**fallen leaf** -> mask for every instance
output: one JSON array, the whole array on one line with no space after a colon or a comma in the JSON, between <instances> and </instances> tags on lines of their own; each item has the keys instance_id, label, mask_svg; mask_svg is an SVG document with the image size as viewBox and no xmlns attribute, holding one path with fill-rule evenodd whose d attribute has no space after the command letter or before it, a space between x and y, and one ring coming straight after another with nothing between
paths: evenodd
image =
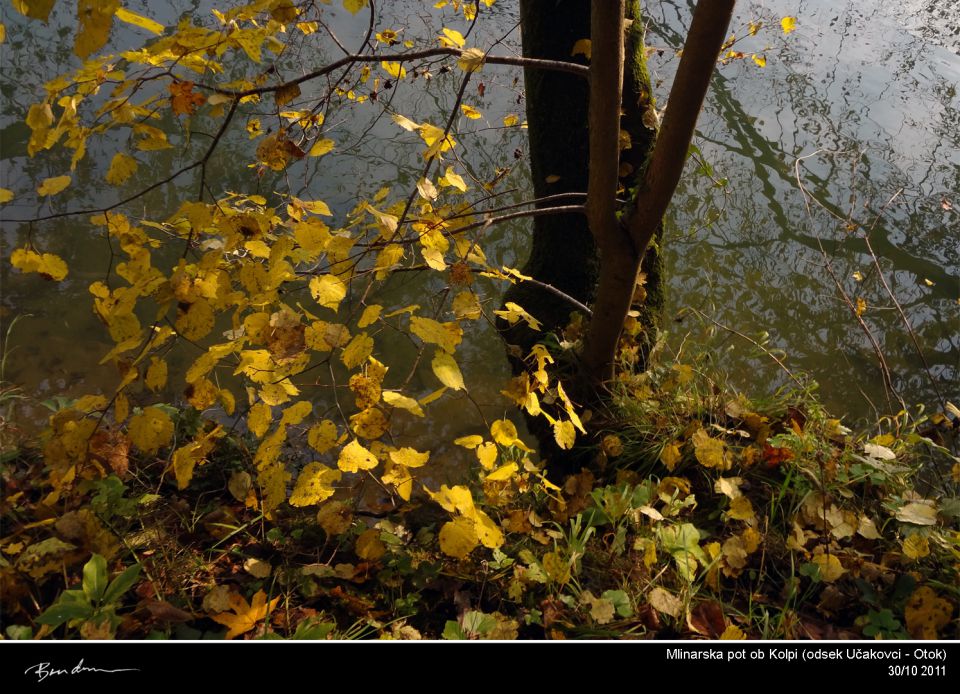
<instances>
[{"instance_id":1,"label":"fallen leaf","mask_svg":"<svg viewBox=\"0 0 960 694\"><path fill-rule=\"evenodd\" d=\"M260 590L254 595L251 604L240 595L235 593L229 594L229 605L234 614L224 612L210 616L213 620L229 628L225 638L229 640L252 630L258 622L263 621L280 600L279 596L268 602L264 591Z\"/></svg>"}]
</instances>

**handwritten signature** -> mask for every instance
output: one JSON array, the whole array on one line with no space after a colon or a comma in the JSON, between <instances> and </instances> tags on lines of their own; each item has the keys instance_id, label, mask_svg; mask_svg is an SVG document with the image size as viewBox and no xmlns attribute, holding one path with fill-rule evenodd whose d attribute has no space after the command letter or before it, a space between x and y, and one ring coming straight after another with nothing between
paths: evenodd
<instances>
[{"instance_id":1,"label":"handwritten signature","mask_svg":"<svg viewBox=\"0 0 960 694\"><path fill-rule=\"evenodd\" d=\"M112 674L123 672L139 672L140 670L136 668L105 669L87 666L83 665L85 660L81 659L72 669L67 669L52 667L52 664L48 662L42 662L28 668L24 671L24 675L33 674L37 677L37 681L41 682L50 677L61 675L74 675L91 672Z\"/></svg>"}]
</instances>

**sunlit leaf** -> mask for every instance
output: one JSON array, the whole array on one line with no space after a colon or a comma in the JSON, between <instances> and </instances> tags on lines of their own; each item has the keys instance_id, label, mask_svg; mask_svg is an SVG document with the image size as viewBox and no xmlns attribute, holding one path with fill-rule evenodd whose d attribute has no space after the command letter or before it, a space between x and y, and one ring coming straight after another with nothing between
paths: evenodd
<instances>
[{"instance_id":1,"label":"sunlit leaf","mask_svg":"<svg viewBox=\"0 0 960 694\"><path fill-rule=\"evenodd\" d=\"M342 471L350 473L358 472L360 470L369 470L375 468L379 462L375 456L355 439L341 449L338 459L338 466Z\"/></svg>"},{"instance_id":2,"label":"sunlit leaf","mask_svg":"<svg viewBox=\"0 0 960 694\"><path fill-rule=\"evenodd\" d=\"M229 597L229 603L232 613L222 612L218 614L210 615L211 619L229 628L225 638L229 640L252 630L258 622L263 621L275 607L280 600L281 596L276 597L268 603L264 591L260 589L254 596L252 602L248 603L243 597L235 593L231 593Z\"/></svg>"},{"instance_id":3,"label":"sunlit leaf","mask_svg":"<svg viewBox=\"0 0 960 694\"><path fill-rule=\"evenodd\" d=\"M332 484L340 480L342 474L340 470L331 468L318 462L311 462L306 465L298 476L295 487L288 502L293 506L306 506L320 503L334 494L335 490Z\"/></svg>"},{"instance_id":4,"label":"sunlit leaf","mask_svg":"<svg viewBox=\"0 0 960 694\"><path fill-rule=\"evenodd\" d=\"M71 176L67 175L62 176L47 178L43 180L37 190L38 195L43 197L55 195L62 191L70 185L72 180Z\"/></svg>"}]
</instances>

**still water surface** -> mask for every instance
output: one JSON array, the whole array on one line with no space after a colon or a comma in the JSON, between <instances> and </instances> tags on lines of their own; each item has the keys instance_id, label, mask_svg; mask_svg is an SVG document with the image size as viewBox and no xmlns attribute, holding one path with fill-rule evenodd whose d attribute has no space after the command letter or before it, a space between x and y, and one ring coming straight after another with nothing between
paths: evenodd
<instances>
[{"instance_id":1,"label":"still water surface","mask_svg":"<svg viewBox=\"0 0 960 694\"><path fill-rule=\"evenodd\" d=\"M919 2L890 3L865 0L842 4L824 1L739 3L733 31L745 37L749 20L763 20L766 26L734 47L748 56L719 68L698 132L699 160L692 160L669 215L666 245L670 283L667 326L673 351L707 350L715 367L747 394L762 395L788 379L776 364L732 329L782 355L789 367L813 375L829 408L851 421L899 409L898 395L908 405L936 406L940 398L957 400L960 276L960 59L950 32L959 16L935 17ZM25 21L3 5L8 37L0 56L2 186L15 190L18 198L3 208L3 256L28 239L68 260L71 276L58 286L1 267L3 330L19 315L9 341L5 378L45 397L113 389L117 375L97 363L110 346L105 331L91 312L87 286L107 272L106 245L85 214L33 225L8 221L56 211L102 207L145 186L159 171L192 161L176 149L159 154L119 191L101 183L104 170L123 142L107 140L92 147L67 192L41 205L30 193L35 181L65 172L69 160L61 155L25 156L29 131L21 119L46 80L69 69L72 23L66 3L60 3L48 25ZM252 148L243 130L226 139L211 163L215 192L287 189L303 198L327 200L340 222L358 198L389 184L402 196L419 176L419 140L405 136L370 102L339 111L326 126L339 147L315 166L291 167L285 179L258 178L247 165ZM466 100L484 113L482 121L460 121L460 156L469 173L480 181L492 180L498 167L509 167L499 205L531 198L524 129L501 127L504 115L524 113L522 80L518 69L488 66L483 71L484 93L469 92ZM472 399L455 398L429 433L413 420L397 433L413 442L427 434L435 441L477 432L477 407L489 420L508 413L496 386L508 372L501 345L490 328L482 329L459 350ZM663 104L690 13L689 2L648 2L649 44L664 50L650 58ZM421 76L392 91L390 108L418 120L442 123L452 103L458 71L444 75L437 61L428 86ZM436 36L445 19L430 2L388 2L377 28L403 28L402 39ZM497 53L519 53L515 0L500 0L470 38L470 46L502 41ZM379 303L428 305L442 294L442 281L407 272L388 282ZM488 238L490 260L518 267L526 254L526 224L491 228ZM129 215L163 219L197 183L187 179L157 190L124 210ZM205 3L132 3L132 8L169 25L186 15L208 16ZM367 17L334 10L327 17L343 43L356 48L365 33ZM895 394L884 388L875 352L863 329L869 328L891 372ZM381 336L377 348L391 354L413 349L407 341ZM881 280L881 274L903 309L921 349L921 357ZM863 327L839 295L838 283L853 301L864 300ZM110 41L120 48L143 39L121 26ZM779 29L779 17L795 14L798 30L785 37ZM412 382L424 395L436 386L428 370ZM184 368L197 354L171 354L174 367ZM332 52L302 61L310 67L336 55ZM754 52L767 58L763 69L748 57ZM446 24L465 31L463 20Z\"/></svg>"}]
</instances>

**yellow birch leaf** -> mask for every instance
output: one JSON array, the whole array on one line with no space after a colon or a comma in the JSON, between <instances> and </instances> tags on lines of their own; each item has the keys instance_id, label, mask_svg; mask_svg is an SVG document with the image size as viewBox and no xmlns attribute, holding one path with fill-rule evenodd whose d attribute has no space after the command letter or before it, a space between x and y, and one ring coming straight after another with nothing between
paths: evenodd
<instances>
[{"instance_id":1,"label":"yellow birch leaf","mask_svg":"<svg viewBox=\"0 0 960 694\"><path fill-rule=\"evenodd\" d=\"M929 543L926 537L917 534L913 534L903 540L902 546L903 554L910 559L915 561L930 555Z\"/></svg>"},{"instance_id":2,"label":"yellow birch leaf","mask_svg":"<svg viewBox=\"0 0 960 694\"><path fill-rule=\"evenodd\" d=\"M167 446L172 440L174 428L170 417L159 407L153 406L145 408L140 414L135 415L131 418L128 428L128 434L131 440L143 454L151 455L157 453L161 448Z\"/></svg>"},{"instance_id":3,"label":"yellow birch leaf","mask_svg":"<svg viewBox=\"0 0 960 694\"><path fill-rule=\"evenodd\" d=\"M704 429L698 429L691 438L697 460L705 467L714 468L721 471L730 469L732 460L725 448L724 444L721 440L711 437Z\"/></svg>"},{"instance_id":4,"label":"yellow birch leaf","mask_svg":"<svg viewBox=\"0 0 960 694\"><path fill-rule=\"evenodd\" d=\"M832 583L839 579L846 571L835 554L818 554L813 556L812 561L820 568L820 578L827 583Z\"/></svg>"},{"instance_id":5,"label":"yellow birch leaf","mask_svg":"<svg viewBox=\"0 0 960 694\"><path fill-rule=\"evenodd\" d=\"M933 589L928 586L920 586L907 600L904 611L906 627L912 637L916 639L932 640L939 638L939 631L949 624L954 610L954 605L949 601L939 597Z\"/></svg>"},{"instance_id":6,"label":"yellow birch leaf","mask_svg":"<svg viewBox=\"0 0 960 694\"><path fill-rule=\"evenodd\" d=\"M363 8L368 6L370 0L344 0L343 4L346 9L352 14L356 14Z\"/></svg>"},{"instance_id":7,"label":"yellow birch leaf","mask_svg":"<svg viewBox=\"0 0 960 694\"><path fill-rule=\"evenodd\" d=\"M553 425L554 438L560 448L564 450L568 450L572 448L576 438L576 430L573 423L566 420L556 420Z\"/></svg>"},{"instance_id":8,"label":"yellow birch leaf","mask_svg":"<svg viewBox=\"0 0 960 694\"><path fill-rule=\"evenodd\" d=\"M376 407L370 407L351 416L350 421L351 428L356 435L368 439L377 439L385 433L389 427L389 425L383 413Z\"/></svg>"},{"instance_id":9,"label":"yellow birch leaf","mask_svg":"<svg viewBox=\"0 0 960 694\"><path fill-rule=\"evenodd\" d=\"M381 68L394 79L403 79L406 75L406 71L401 62L387 61L381 61Z\"/></svg>"},{"instance_id":10,"label":"yellow birch leaf","mask_svg":"<svg viewBox=\"0 0 960 694\"><path fill-rule=\"evenodd\" d=\"M480 119L482 116L481 112L472 106L465 104L461 104L461 110L464 115L468 118L473 120Z\"/></svg>"},{"instance_id":11,"label":"yellow birch leaf","mask_svg":"<svg viewBox=\"0 0 960 694\"><path fill-rule=\"evenodd\" d=\"M0 188L0 204L5 204L9 202L14 198L14 194L10 189Z\"/></svg>"},{"instance_id":12,"label":"yellow birch leaf","mask_svg":"<svg viewBox=\"0 0 960 694\"><path fill-rule=\"evenodd\" d=\"M340 304L346 295L347 288L344 282L338 277L334 275L329 274L318 277L315 277L310 281L309 286L311 294L320 305L337 312Z\"/></svg>"},{"instance_id":13,"label":"yellow birch leaf","mask_svg":"<svg viewBox=\"0 0 960 694\"><path fill-rule=\"evenodd\" d=\"M299 424L308 416L312 413L313 407L312 403L305 401L300 401L285 408L281 416L280 425L285 426L294 426Z\"/></svg>"},{"instance_id":14,"label":"yellow birch leaf","mask_svg":"<svg viewBox=\"0 0 960 694\"><path fill-rule=\"evenodd\" d=\"M57 0L13 0L12 4L17 11L27 17L47 22L50 13Z\"/></svg>"},{"instance_id":15,"label":"yellow birch leaf","mask_svg":"<svg viewBox=\"0 0 960 694\"><path fill-rule=\"evenodd\" d=\"M516 126L519 122L519 117L515 114L509 114L503 118L503 123L505 127L511 127Z\"/></svg>"},{"instance_id":16,"label":"yellow birch leaf","mask_svg":"<svg viewBox=\"0 0 960 694\"><path fill-rule=\"evenodd\" d=\"M0 45L2 45L6 40L6 28L4 24L0 23Z\"/></svg>"},{"instance_id":17,"label":"yellow birch leaf","mask_svg":"<svg viewBox=\"0 0 960 694\"><path fill-rule=\"evenodd\" d=\"M396 464L411 468L415 468L420 467L426 464L430 456L430 452L419 452L412 448L405 447L389 453L390 460Z\"/></svg>"},{"instance_id":18,"label":"yellow birch leaf","mask_svg":"<svg viewBox=\"0 0 960 694\"><path fill-rule=\"evenodd\" d=\"M77 56L84 59L102 48L107 42L113 22L113 16L120 7L120 0L78 0L77 7L78 26L75 36L74 51Z\"/></svg>"},{"instance_id":19,"label":"yellow birch leaf","mask_svg":"<svg viewBox=\"0 0 960 694\"><path fill-rule=\"evenodd\" d=\"M783 33L786 35L790 33L796 29L796 25L797 21L796 17L787 16L782 18L780 23Z\"/></svg>"},{"instance_id":20,"label":"yellow birch leaf","mask_svg":"<svg viewBox=\"0 0 960 694\"><path fill-rule=\"evenodd\" d=\"M136 26L156 35L162 34L165 26L153 20L135 13L124 8L121 8L116 11L115 15L117 19L126 23Z\"/></svg>"},{"instance_id":21,"label":"yellow birch leaf","mask_svg":"<svg viewBox=\"0 0 960 694\"><path fill-rule=\"evenodd\" d=\"M464 559L480 543L475 523L469 518L459 517L446 523L441 529L439 535L440 548L446 555L459 559Z\"/></svg>"},{"instance_id":22,"label":"yellow birch leaf","mask_svg":"<svg viewBox=\"0 0 960 694\"><path fill-rule=\"evenodd\" d=\"M494 549L501 547L505 540L503 533L495 521L482 511L476 509L473 519L475 522L475 530L481 544L487 548Z\"/></svg>"},{"instance_id":23,"label":"yellow birch leaf","mask_svg":"<svg viewBox=\"0 0 960 694\"><path fill-rule=\"evenodd\" d=\"M419 403L414 399L392 391L384 391L382 395L383 401L395 408L403 409L419 417L424 417L424 413Z\"/></svg>"},{"instance_id":24,"label":"yellow birch leaf","mask_svg":"<svg viewBox=\"0 0 960 694\"><path fill-rule=\"evenodd\" d=\"M452 309L457 319L475 320L480 318L482 314L482 308L478 297L475 293L468 290L464 290L457 294L452 303Z\"/></svg>"},{"instance_id":25,"label":"yellow birch leaf","mask_svg":"<svg viewBox=\"0 0 960 694\"><path fill-rule=\"evenodd\" d=\"M37 189L38 196L50 196L55 195L62 191L69 186L72 180L71 176L67 175L53 177L44 179L41 184Z\"/></svg>"},{"instance_id":26,"label":"yellow birch leaf","mask_svg":"<svg viewBox=\"0 0 960 694\"><path fill-rule=\"evenodd\" d=\"M571 57L578 55L583 55L588 62L591 58L592 48L592 43L590 39L581 39L576 41L571 51Z\"/></svg>"},{"instance_id":27,"label":"yellow birch leaf","mask_svg":"<svg viewBox=\"0 0 960 694\"><path fill-rule=\"evenodd\" d=\"M317 157L325 155L334 149L336 143L331 139L326 138L318 140L308 151L308 155L312 157Z\"/></svg>"},{"instance_id":28,"label":"yellow birch leaf","mask_svg":"<svg viewBox=\"0 0 960 694\"><path fill-rule=\"evenodd\" d=\"M335 446L338 440L338 434L336 424L329 420L324 420L313 426L308 432L307 439L309 445L319 453L323 454Z\"/></svg>"},{"instance_id":29,"label":"yellow birch leaf","mask_svg":"<svg viewBox=\"0 0 960 694\"><path fill-rule=\"evenodd\" d=\"M442 187L453 187L463 192L467 192L467 186L463 178L454 171L452 166L448 166L443 176L438 180Z\"/></svg>"},{"instance_id":30,"label":"yellow birch leaf","mask_svg":"<svg viewBox=\"0 0 960 694\"><path fill-rule=\"evenodd\" d=\"M401 466L395 466L381 477L381 481L385 484L393 484L398 495L405 501L409 501L412 493L413 485L413 478L407 470Z\"/></svg>"},{"instance_id":31,"label":"yellow birch leaf","mask_svg":"<svg viewBox=\"0 0 960 694\"><path fill-rule=\"evenodd\" d=\"M478 48L470 48L462 51L460 57L457 62L459 67L466 72L476 72L482 69L485 59L485 54L483 50Z\"/></svg>"},{"instance_id":32,"label":"yellow birch leaf","mask_svg":"<svg viewBox=\"0 0 960 694\"><path fill-rule=\"evenodd\" d=\"M340 355L341 360L347 368L351 369L355 368L365 362L372 352L374 347L374 339L365 333L361 333L354 336L350 342Z\"/></svg>"},{"instance_id":33,"label":"yellow birch leaf","mask_svg":"<svg viewBox=\"0 0 960 694\"><path fill-rule=\"evenodd\" d=\"M334 494L335 490L331 483L339 481L342 475L340 470L330 468L319 462L312 462L307 464L299 474L295 487L288 502L293 506L301 507L317 504L325 500Z\"/></svg>"},{"instance_id":34,"label":"yellow birch leaf","mask_svg":"<svg viewBox=\"0 0 960 694\"><path fill-rule=\"evenodd\" d=\"M487 475L484 479L487 481L504 481L510 479L518 472L519 468L517 464L511 462L500 467Z\"/></svg>"},{"instance_id":35,"label":"yellow birch leaf","mask_svg":"<svg viewBox=\"0 0 960 694\"><path fill-rule=\"evenodd\" d=\"M476 454L480 463L483 468L488 470L493 469L499 455L498 449L495 443L487 441L476 448Z\"/></svg>"},{"instance_id":36,"label":"yellow birch leaf","mask_svg":"<svg viewBox=\"0 0 960 694\"><path fill-rule=\"evenodd\" d=\"M151 357L151 362L146 372L145 379L145 384L147 388L154 392L158 392L163 389L166 384L168 371L166 361L155 357Z\"/></svg>"},{"instance_id":37,"label":"yellow birch leaf","mask_svg":"<svg viewBox=\"0 0 960 694\"><path fill-rule=\"evenodd\" d=\"M382 305L370 305L365 308L358 322L357 326L360 328L364 328L372 324L378 320L382 311Z\"/></svg>"},{"instance_id":38,"label":"yellow birch leaf","mask_svg":"<svg viewBox=\"0 0 960 694\"><path fill-rule=\"evenodd\" d=\"M26 273L36 272L46 279L57 281L62 281L68 275L68 268L65 262L58 256L46 253L40 254L28 249L15 249L11 255L10 260L12 266Z\"/></svg>"},{"instance_id":39,"label":"yellow birch leaf","mask_svg":"<svg viewBox=\"0 0 960 694\"><path fill-rule=\"evenodd\" d=\"M468 435L470 436L460 437L454 440L454 444L471 450L476 448L483 443L483 438L479 435Z\"/></svg>"},{"instance_id":40,"label":"yellow birch leaf","mask_svg":"<svg viewBox=\"0 0 960 694\"><path fill-rule=\"evenodd\" d=\"M465 386L462 374L456 361L450 354L441 350L437 350L431 364L433 372L443 385L455 390L464 390Z\"/></svg>"},{"instance_id":41,"label":"yellow birch leaf","mask_svg":"<svg viewBox=\"0 0 960 694\"><path fill-rule=\"evenodd\" d=\"M727 626L720 636L720 640L746 640L746 635L738 626L730 624L732 625Z\"/></svg>"},{"instance_id":42,"label":"yellow birch leaf","mask_svg":"<svg viewBox=\"0 0 960 694\"><path fill-rule=\"evenodd\" d=\"M420 124L405 117L399 114L395 114L390 117L396 124L405 130L410 131L415 131L420 128Z\"/></svg>"},{"instance_id":43,"label":"yellow birch leaf","mask_svg":"<svg viewBox=\"0 0 960 694\"><path fill-rule=\"evenodd\" d=\"M370 528L360 535L357 539L355 549L357 556L367 561L376 561L386 553L386 547L380 538L381 531L375 528Z\"/></svg>"},{"instance_id":44,"label":"yellow birch leaf","mask_svg":"<svg viewBox=\"0 0 960 694\"><path fill-rule=\"evenodd\" d=\"M442 31L443 36L437 37L443 47L462 48L465 44L465 37L458 31L444 27Z\"/></svg>"},{"instance_id":45,"label":"yellow birch leaf","mask_svg":"<svg viewBox=\"0 0 960 694\"><path fill-rule=\"evenodd\" d=\"M736 520L749 521L754 520L756 516L750 500L744 496L740 496L735 498L731 501L730 508L728 512L728 517Z\"/></svg>"},{"instance_id":46,"label":"yellow birch leaf","mask_svg":"<svg viewBox=\"0 0 960 694\"><path fill-rule=\"evenodd\" d=\"M442 484L440 490L436 493L426 490L432 499L448 512L457 512L469 518L473 518L476 512L475 506L469 488L463 485L456 485L452 487Z\"/></svg>"},{"instance_id":47,"label":"yellow birch leaf","mask_svg":"<svg viewBox=\"0 0 960 694\"><path fill-rule=\"evenodd\" d=\"M249 430L258 438L262 438L269 428L272 422L272 410L270 406L262 402L252 405L248 413L247 422Z\"/></svg>"},{"instance_id":48,"label":"yellow birch leaf","mask_svg":"<svg viewBox=\"0 0 960 694\"><path fill-rule=\"evenodd\" d=\"M350 473L358 472L360 470L369 470L375 468L378 464L378 460L370 451L365 448L355 439L341 449L338 459L338 466L342 471Z\"/></svg>"},{"instance_id":49,"label":"yellow birch leaf","mask_svg":"<svg viewBox=\"0 0 960 694\"><path fill-rule=\"evenodd\" d=\"M762 55L754 54L751 56L754 63L758 66L762 68L766 67L766 58Z\"/></svg>"},{"instance_id":50,"label":"yellow birch leaf","mask_svg":"<svg viewBox=\"0 0 960 694\"><path fill-rule=\"evenodd\" d=\"M662 449L660 456L660 460L668 470L672 472L680 461L682 457L678 443L669 443Z\"/></svg>"},{"instance_id":51,"label":"yellow birch leaf","mask_svg":"<svg viewBox=\"0 0 960 694\"><path fill-rule=\"evenodd\" d=\"M424 342L438 345L447 352L452 354L462 339L463 331L457 323L453 322L442 323L435 320L418 316L412 316L410 320L410 329L412 333L421 338Z\"/></svg>"},{"instance_id":52,"label":"yellow birch leaf","mask_svg":"<svg viewBox=\"0 0 960 694\"><path fill-rule=\"evenodd\" d=\"M113 157L105 179L110 185L119 186L125 182L137 171L138 163L136 159L124 153L117 153Z\"/></svg>"},{"instance_id":53,"label":"yellow birch leaf","mask_svg":"<svg viewBox=\"0 0 960 694\"><path fill-rule=\"evenodd\" d=\"M518 440L518 433L514 424L509 420L504 419L494 421L490 429L491 435L498 444L505 446L511 446Z\"/></svg>"}]
</instances>

